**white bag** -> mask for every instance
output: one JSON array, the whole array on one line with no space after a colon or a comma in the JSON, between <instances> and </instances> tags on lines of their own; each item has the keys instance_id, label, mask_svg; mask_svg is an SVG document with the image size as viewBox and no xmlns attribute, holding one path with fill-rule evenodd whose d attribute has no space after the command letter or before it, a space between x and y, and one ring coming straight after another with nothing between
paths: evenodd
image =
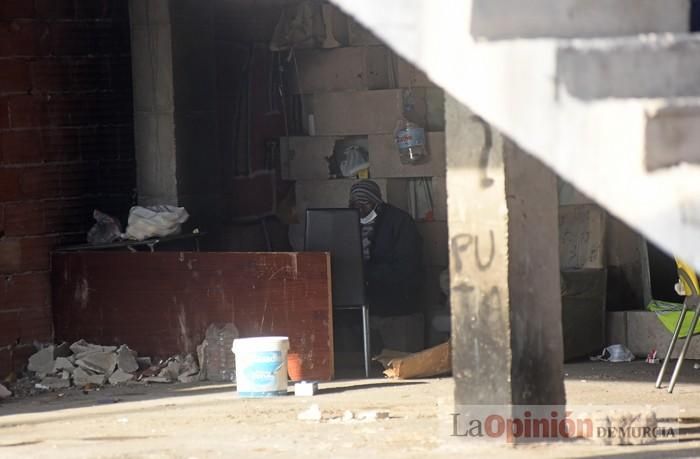
<instances>
[{"instance_id":1,"label":"white bag","mask_svg":"<svg viewBox=\"0 0 700 459\"><path fill-rule=\"evenodd\" d=\"M628 348L620 344L617 344L606 347L601 354L600 356L590 357L590 360L595 361L603 361L615 363L624 362L629 362L634 360L635 356Z\"/></svg>"},{"instance_id":2,"label":"white bag","mask_svg":"<svg viewBox=\"0 0 700 459\"><path fill-rule=\"evenodd\" d=\"M175 234L179 234L181 230L181 224L188 220L189 215L185 209L186 208L166 205L146 207L135 206L130 209L126 234L127 238L140 241L153 237L162 237Z\"/></svg>"}]
</instances>

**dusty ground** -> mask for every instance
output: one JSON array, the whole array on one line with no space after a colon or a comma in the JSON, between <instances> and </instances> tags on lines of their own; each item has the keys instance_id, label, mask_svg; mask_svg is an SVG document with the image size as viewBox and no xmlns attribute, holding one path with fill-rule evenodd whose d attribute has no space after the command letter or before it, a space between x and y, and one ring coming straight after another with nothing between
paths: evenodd
<instances>
[{"instance_id":1,"label":"dusty ground","mask_svg":"<svg viewBox=\"0 0 700 459\"><path fill-rule=\"evenodd\" d=\"M446 378L398 383L379 379L346 381L322 385L322 393L314 398L284 397L258 400L238 399L231 386L197 385L138 386L112 388L86 394L73 390L60 396L56 393L0 403L0 458L163 458L252 457L306 458L317 457L447 458L460 457L614 457L627 458L678 457L700 457L700 430L696 424L683 424L681 441L642 447L604 447L584 442L516 447L477 444L472 441L449 436L452 379ZM674 395L652 387L658 367L641 363L611 364L585 362L566 366L568 402L574 405L601 404L678 404L685 419L700 418L700 370L694 370L689 362ZM392 418L373 422L344 422L310 423L297 420L297 414L312 404L317 402L323 410L387 410Z\"/></svg>"}]
</instances>

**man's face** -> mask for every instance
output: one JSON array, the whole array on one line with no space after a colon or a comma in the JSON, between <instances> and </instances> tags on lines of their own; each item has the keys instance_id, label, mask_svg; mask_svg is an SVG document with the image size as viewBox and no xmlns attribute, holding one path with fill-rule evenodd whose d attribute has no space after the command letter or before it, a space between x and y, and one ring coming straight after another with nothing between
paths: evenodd
<instances>
[{"instance_id":1,"label":"man's face","mask_svg":"<svg viewBox=\"0 0 700 459\"><path fill-rule=\"evenodd\" d=\"M368 203L362 203L355 200L350 200L349 205L350 208L356 209L360 212L360 217L363 218L370 214L374 207L374 206Z\"/></svg>"}]
</instances>

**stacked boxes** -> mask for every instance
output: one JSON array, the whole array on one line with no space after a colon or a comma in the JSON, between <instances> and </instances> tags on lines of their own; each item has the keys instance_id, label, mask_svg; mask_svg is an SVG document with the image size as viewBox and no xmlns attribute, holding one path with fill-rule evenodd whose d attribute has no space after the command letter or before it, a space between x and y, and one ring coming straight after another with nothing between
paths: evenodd
<instances>
[{"instance_id":1,"label":"stacked boxes","mask_svg":"<svg viewBox=\"0 0 700 459\"><path fill-rule=\"evenodd\" d=\"M348 46L331 49L306 49L296 51L295 64L298 74L291 83L291 90L301 97L302 119L305 131L312 135L281 138L282 174L284 179L295 181L296 209L300 223L290 229L290 238L299 244L306 209L316 207L347 207L352 179L332 178L328 159L348 145L358 145L369 154L369 176L378 183L387 202L408 211L413 201L411 181L428 178L432 186L430 191L433 201L432 221L417 222L424 241L423 250L427 285L438 285L437 277L448 265L444 115L444 92L433 84L424 73L383 46L377 38L353 20L348 18ZM394 138L395 132L401 120L411 121L425 128L430 160L421 165L402 165ZM423 300L426 311L441 301L439 289L427 288Z\"/></svg>"}]
</instances>

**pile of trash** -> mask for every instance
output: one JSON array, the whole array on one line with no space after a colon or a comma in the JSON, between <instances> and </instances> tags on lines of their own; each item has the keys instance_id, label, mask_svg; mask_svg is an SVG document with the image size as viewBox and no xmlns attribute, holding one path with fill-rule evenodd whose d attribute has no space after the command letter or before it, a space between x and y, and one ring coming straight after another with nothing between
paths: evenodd
<instances>
[{"instance_id":1,"label":"pile of trash","mask_svg":"<svg viewBox=\"0 0 700 459\"><path fill-rule=\"evenodd\" d=\"M29 358L28 369L40 381L35 384L35 389L52 390L66 389L72 386L81 387L99 387L107 384L116 385L131 382L151 383L192 382L199 379L199 366L194 355L175 356L153 365L151 357L141 357L126 345L118 346L106 346L91 344L82 339L70 345L66 343L44 347Z\"/></svg>"}]
</instances>

